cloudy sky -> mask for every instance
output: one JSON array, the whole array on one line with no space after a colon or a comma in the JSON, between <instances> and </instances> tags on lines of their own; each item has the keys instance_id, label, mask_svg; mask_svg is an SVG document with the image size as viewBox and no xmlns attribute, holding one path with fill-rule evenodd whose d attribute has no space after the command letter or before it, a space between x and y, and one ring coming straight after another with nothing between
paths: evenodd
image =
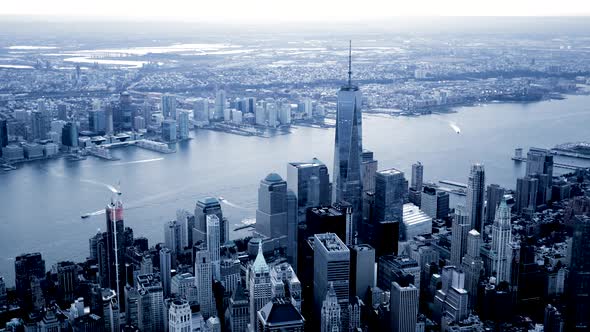
<instances>
[{"instance_id":1,"label":"cloudy sky","mask_svg":"<svg viewBox=\"0 0 590 332\"><path fill-rule=\"evenodd\" d=\"M100 17L156 18L186 20L202 20L216 22L251 22L304 21L338 21L379 19L398 16L546 16L573 15L590 15L590 0L412 0L234 0L56 0L7 0L0 7L0 15L39 15L79 17L83 16Z\"/></svg>"}]
</instances>

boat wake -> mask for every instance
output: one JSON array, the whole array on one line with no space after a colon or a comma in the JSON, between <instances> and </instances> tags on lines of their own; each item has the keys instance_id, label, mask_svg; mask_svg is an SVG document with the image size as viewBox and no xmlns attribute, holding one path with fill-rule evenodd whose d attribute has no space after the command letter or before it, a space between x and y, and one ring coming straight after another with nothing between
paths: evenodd
<instances>
[{"instance_id":1,"label":"boat wake","mask_svg":"<svg viewBox=\"0 0 590 332\"><path fill-rule=\"evenodd\" d=\"M239 209L245 210L249 210L248 208L241 206L231 202L226 199L222 197L218 197L219 201L229 206Z\"/></svg>"},{"instance_id":2,"label":"boat wake","mask_svg":"<svg viewBox=\"0 0 590 332\"><path fill-rule=\"evenodd\" d=\"M146 159L142 160L138 160L125 162L114 163L108 164L111 166L119 166L136 164L147 163L159 161L164 160L163 156L158 158Z\"/></svg>"},{"instance_id":3,"label":"boat wake","mask_svg":"<svg viewBox=\"0 0 590 332\"><path fill-rule=\"evenodd\" d=\"M460 128L457 124L453 122L449 122L449 126L458 134L462 133Z\"/></svg>"}]
</instances>

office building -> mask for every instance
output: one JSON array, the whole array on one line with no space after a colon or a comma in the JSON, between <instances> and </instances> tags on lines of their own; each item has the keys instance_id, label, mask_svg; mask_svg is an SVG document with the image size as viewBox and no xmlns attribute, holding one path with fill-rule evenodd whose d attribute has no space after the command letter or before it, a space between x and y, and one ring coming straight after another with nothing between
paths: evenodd
<instances>
[{"instance_id":1,"label":"office building","mask_svg":"<svg viewBox=\"0 0 590 332\"><path fill-rule=\"evenodd\" d=\"M441 289L437 290L434 299L434 311L433 315L436 321L440 322L443 316L454 322L459 322L467 318L469 313L468 308L468 294L464 287L464 283L465 277L464 273L459 270L454 266L446 266L442 269L441 278Z\"/></svg>"},{"instance_id":2,"label":"office building","mask_svg":"<svg viewBox=\"0 0 590 332\"><path fill-rule=\"evenodd\" d=\"M0 277L0 308L1 308L7 305L7 297L6 284L4 279L1 275Z\"/></svg>"},{"instance_id":3,"label":"office building","mask_svg":"<svg viewBox=\"0 0 590 332\"><path fill-rule=\"evenodd\" d=\"M195 255L195 284L197 289L198 299L200 306L201 313L205 319L216 315L216 309L215 300L213 294L213 270L210 253L206 250L198 250Z\"/></svg>"},{"instance_id":4,"label":"office building","mask_svg":"<svg viewBox=\"0 0 590 332\"><path fill-rule=\"evenodd\" d=\"M1 150L8 145L8 132L7 121L3 119L0 119L0 156L2 156L2 154Z\"/></svg>"},{"instance_id":5,"label":"office building","mask_svg":"<svg viewBox=\"0 0 590 332\"><path fill-rule=\"evenodd\" d=\"M186 300L178 300L178 299L171 302L170 308L168 310L168 332L192 332L193 330L191 316L192 315L191 308L189 304Z\"/></svg>"},{"instance_id":6,"label":"office building","mask_svg":"<svg viewBox=\"0 0 590 332\"><path fill-rule=\"evenodd\" d=\"M378 161L374 159L374 152L367 150L363 150L362 155L361 172L363 184L363 191L375 192L375 180L376 174L378 167Z\"/></svg>"},{"instance_id":7,"label":"office building","mask_svg":"<svg viewBox=\"0 0 590 332\"><path fill-rule=\"evenodd\" d=\"M164 226L164 246L169 249L170 249L172 258L172 266L175 267L176 265L176 259L178 255L182 253L183 249L182 242L182 225L175 220L171 220L173 221L166 222Z\"/></svg>"},{"instance_id":8,"label":"office building","mask_svg":"<svg viewBox=\"0 0 590 332\"><path fill-rule=\"evenodd\" d=\"M505 189L496 184L491 184L487 186L486 193L486 197L485 220L485 225L490 225L494 222L496 210L501 201L501 200L505 193Z\"/></svg>"},{"instance_id":9,"label":"office building","mask_svg":"<svg viewBox=\"0 0 590 332\"><path fill-rule=\"evenodd\" d=\"M135 116L133 119L133 129L136 131L142 131L146 130L147 127L145 118L141 116Z\"/></svg>"},{"instance_id":10,"label":"office building","mask_svg":"<svg viewBox=\"0 0 590 332\"><path fill-rule=\"evenodd\" d=\"M196 283L195 277L190 273L180 273L171 278L171 286L170 291L172 295L178 298L186 300L191 305L198 303Z\"/></svg>"},{"instance_id":11,"label":"office building","mask_svg":"<svg viewBox=\"0 0 590 332\"><path fill-rule=\"evenodd\" d=\"M287 165L287 183L288 189L293 191L297 199L299 217L297 222L304 222L306 210L311 207L326 206L330 204L331 200L330 185L328 169L324 163L315 158L310 162L292 162Z\"/></svg>"},{"instance_id":12,"label":"office building","mask_svg":"<svg viewBox=\"0 0 590 332\"><path fill-rule=\"evenodd\" d=\"M505 197L503 198L496 212L495 222L492 226L492 242L491 246L492 254L492 272L496 277L498 283L502 281L510 282L511 264L511 255L509 246L512 242L511 229L511 216L510 209L507 205Z\"/></svg>"},{"instance_id":13,"label":"office building","mask_svg":"<svg viewBox=\"0 0 590 332\"><path fill-rule=\"evenodd\" d=\"M485 185L485 175L484 166L481 164L474 164L471 168L467 186L466 207L472 229L476 229L478 232L482 232L483 228L484 197Z\"/></svg>"},{"instance_id":14,"label":"office building","mask_svg":"<svg viewBox=\"0 0 590 332\"><path fill-rule=\"evenodd\" d=\"M277 173L270 173L260 182L260 186L258 192L258 208L256 211L256 232L267 237L274 238L287 235L287 183Z\"/></svg>"},{"instance_id":15,"label":"office building","mask_svg":"<svg viewBox=\"0 0 590 332\"><path fill-rule=\"evenodd\" d=\"M166 142L176 142L177 140L177 124L176 120L170 119L165 119L164 121L163 119L161 126L162 136L162 140Z\"/></svg>"},{"instance_id":16,"label":"office building","mask_svg":"<svg viewBox=\"0 0 590 332\"><path fill-rule=\"evenodd\" d=\"M272 288L272 294L273 298L284 298L292 300L298 311L301 311L302 295L302 288L301 283L292 266L287 263L282 263L275 265L270 269L270 273Z\"/></svg>"},{"instance_id":17,"label":"office building","mask_svg":"<svg viewBox=\"0 0 590 332\"><path fill-rule=\"evenodd\" d=\"M333 183L333 193L332 202L343 201L347 202L352 205L353 213L353 225L352 234L356 234L360 228L362 220L362 182L361 165L362 143L362 116L361 112L362 100L362 95L358 87L352 84L351 79L351 68L349 59L348 83L342 87L338 93L335 137L334 160Z\"/></svg>"},{"instance_id":18,"label":"office building","mask_svg":"<svg viewBox=\"0 0 590 332\"><path fill-rule=\"evenodd\" d=\"M165 299L171 296L171 281L172 259L171 250L167 248L162 248L159 253L159 258L160 278L162 285L163 295Z\"/></svg>"},{"instance_id":19,"label":"office building","mask_svg":"<svg viewBox=\"0 0 590 332\"><path fill-rule=\"evenodd\" d=\"M131 95L127 91L120 93L119 106L116 112L113 116L115 130L122 131L128 131L132 130L133 107Z\"/></svg>"},{"instance_id":20,"label":"office building","mask_svg":"<svg viewBox=\"0 0 590 332\"><path fill-rule=\"evenodd\" d=\"M137 290L139 294L138 309L138 328L143 332L158 332L165 331L165 322L166 320L164 308L164 300L162 284L158 275L156 274L137 275Z\"/></svg>"},{"instance_id":21,"label":"office building","mask_svg":"<svg viewBox=\"0 0 590 332\"><path fill-rule=\"evenodd\" d=\"M161 107L162 113L165 119L171 118L172 119L177 119L176 100L175 96L169 95L163 95L161 98Z\"/></svg>"},{"instance_id":22,"label":"office building","mask_svg":"<svg viewBox=\"0 0 590 332\"><path fill-rule=\"evenodd\" d=\"M391 283L390 303L391 321L391 331L396 332L415 332L416 328L419 302L419 288L411 283L411 278L405 277Z\"/></svg>"},{"instance_id":23,"label":"office building","mask_svg":"<svg viewBox=\"0 0 590 332\"><path fill-rule=\"evenodd\" d=\"M50 129L51 117L48 111L31 111L31 131L33 140L43 140L48 138L47 134Z\"/></svg>"},{"instance_id":24,"label":"office building","mask_svg":"<svg viewBox=\"0 0 590 332\"><path fill-rule=\"evenodd\" d=\"M413 164L412 165L412 175L411 179L410 188L414 189L415 191L420 192L422 191L423 181L423 167L422 163L419 161Z\"/></svg>"},{"instance_id":25,"label":"office building","mask_svg":"<svg viewBox=\"0 0 590 332\"><path fill-rule=\"evenodd\" d=\"M405 241L412 240L415 236L425 234L432 234L432 218L423 212L416 206L413 204L409 203L403 205L403 222L400 226L400 240Z\"/></svg>"},{"instance_id":26,"label":"office building","mask_svg":"<svg viewBox=\"0 0 590 332\"><path fill-rule=\"evenodd\" d=\"M347 312L350 296L350 251L337 235L332 233L314 234L314 277L313 282L314 304L315 305L314 316L317 322L321 320L321 311L323 302L331 285L334 289L340 306L342 311L342 326L348 326L348 317Z\"/></svg>"},{"instance_id":27,"label":"office building","mask_svg":"<svg viewBox=\"0 0 590 332\"><path fill-rule=\"evenodd\" d=\"M41 253L32 253L28 254L24 254L16 257L15 262L15 275L16 293L21 305L26 309L30 309L33 307L35 294L32 284L35 279L41 279L45 277L45 262L42 258Z\"/></svg>"},{"instance_id":28,"label":"office building","mask_svg":"<svg viewBox=\"0 0 590 332\"><path fill-rule=\"evenodd\" d=\"M78 284L78 267L75 263L68 261L57 262L57 273L58 283L59 297L62 303L70 303L74 301L76 288Z\"/></svg>"},{"instance_id":29,"label":"office building","mask_svg":"<svg viewBox=\"0 0 590 332\"><path fill-rule=\"evenodd\" d=\"M378 261L377 286L378 287L383 290L390 290L391 284L394 281L398 281L407 275L411 275L413 279L411 282L416 288L420 289L421 282L420 284L421 269L417 261L406 255L395 256L391 255L380 256Z\"/></svg>"},{"instance_id":30,"label":"office building","mask_svg":"<svg viewBox=\"0 0 590 332\"><path fill-rule=\"evenodd\" d=\"M469 216L466 211L465 206L461 205L457 205L455 209L454 217L452 223L451 261L451 264L455 266L460 266L462 258L464 257L467 250L467 237L471 226L469 220Z\"/></svg>"},{"instance_id":31,"label":"office building","mask_svg":"<svg viewBox=\"0 0 590 332\"><path fill-rule=\"evenodd\" d=\"M241 265L239 259L233 259L229 258L221 260L220 269L220 280L224 287L226 293L229 294L233 293L241 281Z\"/></svg>"},{"instance_id":32,"label":"office building","mask_svg":"<svg viewBox=\"0 0 590 332\"><path fill-rule=\"evenodd\" d=\"M221 205L218 199L213 197L205 197L198 200L196 204L195 211L194 224L191 231L188 233L189 241L189 245L194 245L199 241L206 242L206 219L207 215L216 215L220 222L220 243L226 243L229 239L229 225L227 221L223 216Z\"/></svg>"},{"instance_id":33,"label":"office building","mask_svg":"<svg viewBox=\"0 0 590 332\"><path fill-rule=\"evenodd\" d=\"M375 249L377 257L384 255L394 254L398 254L398 250L400 235L400 226L402 223L398 221L379 221L374 223L373 232L370 243L372 244Z\"/></svg>"},{"instance_id":34,"label":"office building","mask_svg":"<svg viewBox=\"0 0 590 332\"><path fill-rule=\"evenodd\" d=\"M396 169L390 169L384 170L376 172L375 187L375 221L401 221L403 217L403 208L405 196L407 192L407 181L405 180L404 173Z\"/></svg>"},{"instance_id":35,"label":"office building","mask_svg":"<svg viewBox=\"0 0 590 332\"><path fill-rule=\"evenodd\" d=\"M63 145L69 148L74 148L78 147L78 130L76 124L72 122L68 122L63 126L61 134L61 141Z\"/></svg>"},{"instance_id":36,"label":"office building","mask_svg":"<svg viewBox=\"0 0 590 332\"><path fill-rule=\"evenodd\" d=\"M587 331L590 327L590 317L588 314L590 311L590 297L587 295L590 294L590 241L587 240L590 238L590 217L581 215L574 218L573 227L573 233L571 255L571 267L568 280L568 307L569 311L566 321L566 330L571 331Z\"/></svg>"},{"instance_id":37,"label":"office building","mask_svg":"<svg viewBox=\"0 0 590 332\"><path fill-rule=\"evenodd\" d=\"M550 200L550 189L552 184L553 170L554 165L553 156L550 151L546 149L537 148L531 147L527 154L527 161L526 176L532 176L536 175L540 179L539 188L539 204L544 204Z\"/></svg>"},{"instance_id":38,"label":"office building","mask_svg":"<svg viewBox=\"0 0 590 332\"><path fill-rule=\"evenodd\" d=\"M328 291L324 300L323 301L321 311L321 327L320 332L344 331L343 330L341 319L341 307L339 303L332 283L331 282Z\"/></svg>"},{"instance_id":39,"label":"office building","mask_svg":"<svg viewBox=\"0 0 590 332\"><path fill-rule=\"evenodd\" d=\"M516 196L515 209L517 213L527 215L529 216L536 211L537 205L537 194L539 190L539 179L529 176L525 176L524 178L518 178L517 181Z\"/></svg>"},{"instance_id":40,"label":"office building","mask_svg":"<svg viewBox=\"0 0 590 332\"><path fill-rule=\"evenodd\" d=\"M431 186L423 186L423 190L421 194L421 198L420 209L425 213L431 217L435 219L443 219L448 217L449 213L449 195L447 192L443 191Z\"/></svg>"},{"instance_id":41,"label":"office building","mask_svg":"<svg viewBox=\"0 0 590 332\"><path fill-rule=\"evenodd\" d=\"M286 198L287 204L287 258L289 263L293 265L295 270L297 269L298 256L297 253L297 246L299 233L298 212L298 205L296 196L292 190L287 190L287 196Z\"/></svg>"},{"instance_id":42,"label":"office building","mask_svg":"<svg viewBox=\"0 0 590 332\"><path fill-rule=\"evenodd\" d=\"M193 117L194 121L201 123L208 124L210 119L212 119L213 115L214 109L210 110L213 112L210 112L209 107L209 101L204 98L197 98L193 106Z\"/></svg>"},{"instance_id":43,"label":"office building","mask_svg":"<svg viewBox=\"0 0 590 332\"><path fill-rule=\"evenodd\" d=\"M229 305L228 312L230 313L229 318L229 326L232 331L247 331L250 319L249 310L250 307L248 298L245 293L242 284L238 282L236 290L232 294Z\"/></svg>"},{"instance_id":44,"label":"office building","mask_svg":"<svg viewBox=\"0 0 590 332\"><path fill-rule=\"evenodd\" d=\"M349 204L343 203L336 203L331 206L324 207L310 208L307 211L306 222L306 226L303 238L311 237L315 234L326 233L335 233L340 239L347 239L349 232L349 223L352 219L352 208Z\"/></svg>"},{"instance_id":45,"label":"office building","mask_svg":"<svg viewBox=\"0 0 590 332\"><path fill-rule=\"evenodd\" d=\"M256 331L263 332L280 332L284 331L303 332L304 328L305 320L298 310L294 306L291 302L286 301L283 299L275 299L265 304L257 313L257 326Z\"/></svg>"},{"instance_id":46,"label":"office building","mask_svg":"<svg viewBox=\"0 0 590 332\"><path fill-rule=\"evenodd\" d=\"M207 250L209 253L213 271L213 278L216 280L221 280L220 269L220 225L219 218L215 215L207 215L206 219L207 225Z\"/></svg>"},{"instance_id":47,"label":"office building","mask_svg":"<svg viewBox=\"0 0 590 332\"><path fill-rule=\"evenodd\" d=\"M88 113L88 118L89 130L96 134L100 134L105 132L106 128L106 114L104 110L97 109L95 110L89 110Z\"/></svg>"},{"instance_id":48,"label":"office building","mask_svg":"<svg viewBox=\"0 0 590 332\"><path fill-rule=\"evenodd\" d=\"M272 297L272 284L270 278L270 269L265 260L262 250L262 244L258 248L258 252L254 263L250 266L249 279L249 290L250 306L249 310L250 316L250 327L259 331L257 323L257 314L265 305L271 301Z\"/></svg>"},{"instance_id":49,"label":"office building","mask_svg":"<svg viewBox=\"0 0 590 332\"><path fill-rule=\"evenodd\" d=\"M351 298L358 297L364 299L368 290L369 289L375 286L375 264L376 260L375 255L375 250L369 245L361 244L359 245L354 245L350 247L350 292Z\"/></svg>"},{"instance_id":50,"label":"office building","mask_svg":"<svg viewBox=\"0 0 590 332\"><path fill-rule=\"evenodd\" d=\"M469 230L467 238L467 250L465 256L463 257L461 266L465 276L465 283L463 288L467 290L469 297L469 304L472 309L477 302L478 286L481 275L482 276L484 269L484 264L480 255L480 251L482 240L479 232L475 230Z\"/></svg>"}]
</instances>

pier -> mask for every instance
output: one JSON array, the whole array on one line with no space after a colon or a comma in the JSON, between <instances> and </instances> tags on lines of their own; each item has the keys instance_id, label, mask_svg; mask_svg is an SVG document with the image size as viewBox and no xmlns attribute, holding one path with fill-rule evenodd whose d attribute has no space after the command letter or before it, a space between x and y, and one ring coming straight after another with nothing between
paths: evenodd
<instances>
[{"instance_id":1,"label":"pier","mask_svg":"<svg viewBox=\"0 0 590 332\"><path fill-rule=\"evenodd\" d=\"M585 169L585 167L572 165L568 164L554 162L553 165L558 168L567 169L572 170ZM527 162L527 159L523 157L519 157L515 156L510 159L514 160L516 162Z\"/></svg>"}]
</instances>

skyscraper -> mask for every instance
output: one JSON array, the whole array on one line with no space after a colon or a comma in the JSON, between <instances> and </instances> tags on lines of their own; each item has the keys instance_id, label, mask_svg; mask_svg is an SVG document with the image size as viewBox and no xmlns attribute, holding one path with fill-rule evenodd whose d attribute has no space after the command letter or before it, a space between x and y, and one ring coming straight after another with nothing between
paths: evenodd
<instances>
[{"instance_id":1,"label":"skyscraper","mask_svg":"<svg viewBox=\"0 0 590 332\"><path fill-rule=\"evenodd\" d=\"M441 275L441 279L442 288L436 291L434 302L434 314L436 321L440 322L441 318L445 316L455 322L459 322L467 318L468 313L468 294L464 287L464 283L465 277L464 273L459 270L454 266L445 266L442 271Z\"/></svg>"},{"instance_id":2,"label":"skyscraper","mask_svg":"<svg viewBox=\"0 0 590 332\"><path fill-rule=\"evenodd\" d=\"M194 226L188 234L189 240L189 245L194 245L198 241L206 242L206 216L213 214L217 216L220 222L220 244L229 241L229 225L223 216L221 206L219 200L213 197L204 197L197 201L195 209L195 217Z\"/></svg>"},{"instance_id":3,"label":"skyscraper","mask_svg":"<svg viewBox=\"0 0 590 332\"><path fill-rule=\"evenodd\" d=\"M33 291L31 286L32 280L35 278L40 279L45 277L45 262L42 258L41 253L31 253L29 254L24 254L16 257L15 262L15 273L16 293L19 300L25 309L31 309L33 305Z\"/></svg>"},{"instance_id":4,"label":"skyscraper","mask_svg":"<svg viewBox=\"0 0 590 332\"><path fill-rule=\"evenodd\" d=\"M511 216L510 209L507 205L505 197L503 198L496 212L495 222L492 226L492 243L491 247L492 253L492 272L495 273L498 283L502 281L510 282L511 265L509 244L511 243Z\"/></svg>"},{"instance_id":5,"label":"skyscraper","mask_svg":"<svg viewBox=\"0 0 590 332\"><path fill-rule=\"evenodd\" d=\"M259 245L256 259L250 268L249 279L250 307L250 321L251 327L257 330L257 312L272 300L272 284L270 278L270 269L265 260L262 250L262 245Z\"/></svg>"},{"instance_id":6,"label":"skyscraper","mask_svg":"<svg viewBox=\"0 0 590 332\"><path fill-rule=\"evenodd\" d=\"M326 295L322 305L321 312L321 327L320 331L323 332L342 331L341 312L341 307L339 303L332 283L330 283L329 289Z\"/></svg>"},{"instance_id":7,"label":"skyscraper","mask_svg":"<svg viewBox=\"0 0 590 332\"><path fill-rule=\"evenodd\" d=\"M171 293L171 279L172 259L171 250L167 248L162 248L159 253L160 280L161 280L163 292L163 297L166 298L170 297Z\"/></svg>"},{"instance_id":8,"label":"skyscraper","mask_svg":"<svg viewBox=\"0 0 590 332\"><path fill-rule=\"evenodd\" d=\"M287 184L277 173L270 173L260 182L260 186L258 192L258 208L256 211L256 230L258 233L271 238L276 238L287 235Z\"/></svg>"},{"instance_id":9,"label":"skyscraper","mask_svg":"<svg viewBox=\"0 0 590 332\"><path fill-rule=\"evenodd\" d=\"M172 266L175 266L176 262L176 257L181 253L183 249L182 244L182 225L175 220L164 223L164 246L171 251L172 262Z\"/></svg>"},{"instance_id":10,"label":"skyscraper","mask_svg":"<svg viewBox=\"0 0 590 332\"><path fill-rule=\"evenodd\" d=\"M333 191L332 202L345 201L351 204L353 208L353 225L352 234L357 233L360 228L362 220L362 182L361 165L362 143L362 116L361 112L362 100L362 94L357 86L353 85L351 81L351 56L349 53L349 63L348 80L347 84L342 87L338 93L335 138L333 182Z\"/></svg>"},{"instance_id":11,"label":"skyscraper","mask_svg":"<svg viewBox=\"0 0 590 332\"><path fill-rule=\"evenodd\" d=\"M189 303L185 300L175 300L171 302L170 307L168 311L168 332L189 332L193 331L191 316L192 312Z\"/></svg>"},{"instance_id":12,"label":"skyscraper","mask_svg":"<svg viewBox=\"0 0 590 332\"><path fill-rule=\"evenodd\" d=\"M342 311L342 326L348 326L347 312L350 295L350 251L337 235L332 233L314 234L314 274L313 285L315 312L314 316L318 322L321 320L321 311L323 302L325 299L331 284L334 289L340 306Z\"/></svg>"},{"instance_id":13,"label":"skyscraper","mask_svg":"<svg viewBox=\"0 0 590 332\"><path fill-rule=\"evenodd\" d=\"M236 290L232 294L229 305L229 313L230 327L231 331L247 331L247 327L250 320L249 309L249 303L248 298L245 293L242 285L240 281L237 286Z\"/></svg>"},{"instance_id":14,"label":"skyscraper","mask_svg":"<svg viewBox=\"0 0 590 332\"><path fill-rule=\"evenodd\" d=\"M419 300L419 289L411 283L411 277L405 277L400 280L391 283L390 305L391 315L391 331L396 332L415 332L416 330Z\"/></svg>"},{"instance_id":15,"label":"skyscraper","mask_svg":"<svg viewBox=\"0 0 590 332\"><path fill-rule=\"evenodd\" d=\"M361 173L363 181L363 191L374 192L375 190L375 178L378 167L378 161L374 159L374 152L367 150L363 150L362 155Z\"/></svg>"},{"instance_id":16,"label":"skyscraper","mask_svg":"<svg viewBox=\"0 0 590 332\"><path fill-rule=\"evenodd\" d=\"M143 332L157 332L164 331L166 318L164 316L164 299L161 281L157 274L137 275L137 289L139 294L138 309L138 328Z\"/></svg>"},{"instance_id":17,"label":"skyscraper","mask_svg":"<svg viewBox=\"0 0 590 332\"><path fill-rule=\"evenodd\" d=\"M483 164L473 164L470 173L468 180L467 189L466 206L471 226L471 229L475 229L481 233L483 229L484 196L485 186L485 173Z\"/></svg>"},{"instance_id":18,"label":"skyscraper","mask_svg":"<svg viewBox=\"0 0 590 332\"><path fill-rule=\"evenodd\" d=\"M168 118L177 119L176 102L176 100L175 96L169 95L163 95L161 98L161 107L164 118Z\"/></svg>"},{"instance_id":19,"label":"skyscraper","mask_svg":"<svg viewBox=\"0 0 590 332\"><path fill-rule=\"evenodd\" d=\"M523 178L517 178L516 198L516 202L515 207L517 213L527 215L529 216L536 211L537 203L537 194L539 190L539 181L536 177L526 176Z\"/></svg>"},{"instance_id":20,"label":"skyscraper","mask_svg":"<svg viewBox=\"0 0 590 332\"><path fill-rule=\"evenodd\" d=\"M127 131L132 129L133 108L131 95L127 91L123 91L120 95L118 112L116 117L114 117L115 123L115 128L119 130Z\"/></svg>"},{"instance_id":21,"label":"skyscraper","mask_svg":"<svg viewBox=\"0 0 590 332\"><path fill-rule=\"evenodd\" d=\"M163 120L161 124L162 140L166 142L176 142L177 140L177 124L176 120L170 119L165 119L167 120Z\"/></svg>"},{"instance_id":22,"label":"skyscraper","mask_svg":"<svg viewBox=\"0 0 590 332\"><path fill-rule=\"evenodd\" d=\"M226 106L226 94L225 90L221 89L216 92L215 105L215 119L222 119L224 115L224 113Z\"/></svg>"},{"instance_id":23,"label":"skyscraper","mask_svg":"<svg viewBox=\"0 0 590 332\"><path fill-rule=\"evenodd\" d=\"M496 184L491 184L487 186L486 193L485 223L487 225L491 224L494 222L496 210L501 201L501 200L504 195L505 189Z\"/></svg>"},{"instance_id":24,"label":"skyscraper","mask_svg":"<svg viewBox=\"0 0 590 332\"><path fill-rule=\"evenodd\" d=\"M2 148L7 146L8 144L8 134L7 121L3 119L0 119L0 156L2 156Z\"/></svg>"},{"instance_id":25,"label":"skyscraper","mask_svg":"<svg viewBox=\"0 0 590 332\"><path fill-rule=\"evenodd\" d=\"M471 226L469 222L469 217L464 206L462 205L457 205L452 223L452 231L451 254L451 264L456 266L460 266L462 258L464 257L467 250L467 237Z\"/></svg>"},{"instance_id":26,"label":"skyscraper","mask_svg":"<svg viewBox=\"0 0 590 332\"><path fill-rule=\"evenodd\" d=\"M293 191L297 198L299 214L298 222L305 222L305 213L308 207L313 207L324 206L329 205L331 200L330 191L330 186L328 170L325 164L315 158L310 162L292 162L287 165L287 188Z\"/></svg>"},{"instance_id":27,"label":"skyscraper","mask_svg":"<svg viewBox=\"0 0 590 332\"><path fill-rule=\"evenodd\" d=\"M568 286L569 291L568 296L568 307L569 311L566 321L566 327L568 331L587 331L590 327L590 317L588 314L590 311L590 297L587 295L590 294L590 240L590 217L581 215L575 217L573 227L573 232L571 256L571 270L569 275Z\"/></svg>"},{"instance_id":28,"label":"skyscraper","mask_svg":"<svg viewBox=\"0 0 590 332\"><path fill-rule=\"evenodd\" d=\"M431 217L437 219L442 219L448 217L449 211L449 203L450 199L448 193L431 186L423 186L423 188L420 199L420 209L425 213Z\"/></svg>"},{"instance_id":29,"label":"skyscraper","mask_svg":"<svg viewBox=\"0 0 590 332\"><path fill-rule=\"evenodd\" d=\"M403 219L403 211L404 197L407 191L407 183L404 177L404 173L396 169L392 168L386 170L378 171L376 174L375 197L375 221L397 221L401 222Z\"/></svg>"},{"instance_id":30,"label":"skyscraper","mask_svg":"<svg viewBox=\"0 0 590 332\"><path fill-rule=\"evenodd\" d=\"M484 265L482 258L480 257L481 237L479 232L475 230L468 231L467 242L467 250L465 255L462 260L462 269L465 274L465 283L464 287L467 291L469 295L469 306L474 307L477 302L478 285L481 273L483 273Z\"/></svg>"},{"instance_id":31,"label":"skyscraper","mask_svg":"<svg viewBox=\"0 0 590 332\"><path fill-rule=\"evenodd\" d=\"M212 316L216 315L216 309L215 300L213 296L213 291L212 287L213 279L213 274L210 253L206 250L200 250L196 252L195 259L195 284L197 288L198 299L202 315L206 319Z\"/></svg>"},{"instance_id":32,"label":"skyscraper","mask_svg":"<svg viewBox=\"0 0 590 332\"><path fill-rule=\"evenodd\" d=\"M285 331L302 332L304 329L305 320L298 310L295 307L292 303L281 298L271 300L262 308L257 313L257 322L256 331L265 332L278 332Z\"/></svg>"},{"instance_id":33,"label":"skyscraper","mask_svg":"<svg viewBox=\"0 0 590 332\"><path fill-rule=\"evenodd\" d=\"M363 244L359 245L354 245L350 247L350 270L351 274L350 281L350 291L351 297L357 297L364 299L368 289L375 286L374 279L375 281L375 249L369 245Z\"/></svg>"},{"instance_id":34,"label":"skyscraper","mask_svg":"<svg viewBox=\"0 0 590 332\"><path fill-rule=\"evenodd\" d=\"M412 165L412 174L408 196L410 202L420 207L421 205L421 199L423 183L423 167L422 163L418 161Z\"/></svg>"},{"instance_id":35,"label":"skyscraper","mask_svg":"<svg viewBox=\"0 0 590 332\"><path fill-rule=\"evenodd\" d=\"M105 210L106 218L106 256L108 283L107 287L116 291L118 299L118 303L121 304L123 311L124 298L122 292L124 288L126 279L125 276L125 259L124 230L123 205L121 200L117 198L116 200L112 200L107 206Z\"/></svg>"},{"instance_id":36,"label":"skyscraper","mask_svg":"<svg viewBox=\"0 0 590 332\"><path fill-rule=\"evenodd\" d=\"M210 257L213 270L213 277L217 280L221 280L220 271L220 225L219 218L215 215L207 215L207 249L210 253Z\"/></svg>"},{"instance_id":37,"label":"skyscraper","mask_svg":"<svg viewBox=\"0 0 590 332\"><path fill-rule=\"evenodd\" d=\"M188 139L189 137L189 131L190 127L189 118L189 112L187 111L183 110L179 111L177 116L178 130L178 135L179 139L184 140Z\"/></svg>"}]
</instances>

